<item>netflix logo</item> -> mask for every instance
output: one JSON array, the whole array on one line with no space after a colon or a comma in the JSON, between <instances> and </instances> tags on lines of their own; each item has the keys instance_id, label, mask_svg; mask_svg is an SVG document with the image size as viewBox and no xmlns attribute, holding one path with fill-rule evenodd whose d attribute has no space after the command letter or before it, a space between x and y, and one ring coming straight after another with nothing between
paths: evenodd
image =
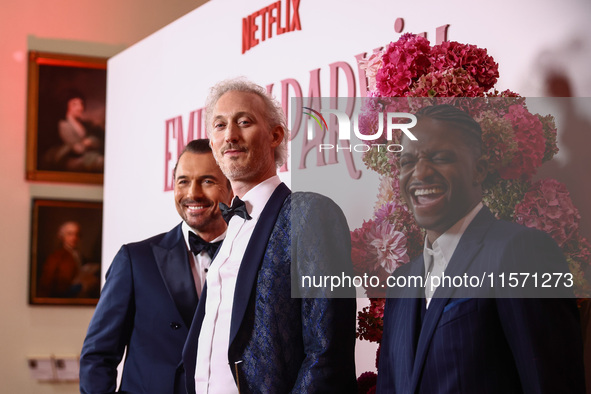
<instances>
[{"instance_id":1,"label":"netflix logo","mask_svg":"<svg viewBox=\"0 0 591 394\"><path fill-rule=\"evenodd\" d=\"M259 44L260 42L273 37L273 34L278 35L297 30L301 30L301 24L299 10L300 0L285 0L284 2L280 0L269 5L242 19L242 54Z\"/></svg>"}]
</instances>

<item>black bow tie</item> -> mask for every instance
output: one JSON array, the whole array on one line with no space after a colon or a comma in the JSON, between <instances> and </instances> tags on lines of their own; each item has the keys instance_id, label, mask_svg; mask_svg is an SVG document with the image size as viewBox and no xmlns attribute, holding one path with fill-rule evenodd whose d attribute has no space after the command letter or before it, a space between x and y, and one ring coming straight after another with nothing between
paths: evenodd
<instances>
[{"instance_id":1,"label":"black bow tie","mask_svg":"<svg viewBox=\"0 0 591 394\"><path fill-rule=\"evenodd\" d=\"M219 205L223 218L228 223L233 216L237 215L248 221L253 218L248 214L245 203L237 197L235 197L232 203L232 207L229 207L225 204L220 202Z\"/></svg>"},{"instance_id":2,"label":"black bow tie","mask_svg":"<svg viewBox=\"0 0 591 394\"><path fill-rule=\"evenodd\" d=\"M189 234L189 243L191 251L196 255L200 254L204 249L208 255L213 258L219 247L222 241L212 242L211 243L204 240L196 234L190 231Z\"/></svg>"}]
</instances>

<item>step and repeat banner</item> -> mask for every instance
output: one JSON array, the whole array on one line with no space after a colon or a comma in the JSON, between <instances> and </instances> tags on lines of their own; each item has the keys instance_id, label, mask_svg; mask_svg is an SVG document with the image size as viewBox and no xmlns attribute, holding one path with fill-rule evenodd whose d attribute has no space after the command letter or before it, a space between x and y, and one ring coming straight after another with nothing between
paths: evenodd
<instances>
[{"instance_id":1,"label":"step and repeat banner","mask_svg":"<svg viewBox=\"0 0 591 394\"><path fill-rule=\"evenodd\" d=\"M103 276L121 244L140 240L168 230L180 222L173 200L172 171L180 150L189 140L206 137L204 125L204 102L210 87L223 79L244 76L265 87L281 102L292 127L292 152L297 152L279 175L290 186L293 177L318 179L316 190L334 199L345 210L351 230L372 217L380 178L363 164L361 153L335 149L319 149L320 140L311 145L302 131L310 117L298 108L292 109L292 98L301 97L304 106L320 97L364 97L368 89L366 76L357 63L406 33L422 34L433 45L447 40L473 44L486 49L499 65L498 90L509 89L524 96L568 95L591 96L591 76L588 70L591 50L587 25L591 10L591 3L580 0L552 2L502 0L477 6L466 0L450 0L443 2L420 0L412 2L370 0L366 1L254 0L244 2L233 0L212 0L109 60L108 67L103 242ZM360 372L371 369L376 350L366 342L357 349ZM576 152L566 149L554 159L553 176L561 181L561 166ZM569 188L574 198L586 192L575 178ZM559 122L568 117L555 113ZM564 144L559 129L558 145ZM558 76L564 85L556 86Z\"/></svg>"}]
</instances>

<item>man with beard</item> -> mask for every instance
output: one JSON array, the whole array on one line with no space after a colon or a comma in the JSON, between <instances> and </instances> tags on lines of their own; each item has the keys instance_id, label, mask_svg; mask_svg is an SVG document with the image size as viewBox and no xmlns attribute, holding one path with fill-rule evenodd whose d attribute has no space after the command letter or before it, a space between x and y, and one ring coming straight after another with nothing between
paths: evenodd
<instances>
[{"instance_id":1,"label":"man with beard","mask_svg":"<svg viewBox=\"0 0 591 394\"><path fill-rule=\"evenodd\" d=\"M221 82L212 89L207 102L206 124L216 160L231 183L235 197L230 208L225 207L225 216L229 221L226 239L214 261L185 346L179 384L186 384L188 393L356 393L354 355L356 306L353 292L338 295L353 298L309 298L307 293L294 297L292 291L297 292L298 277L303 273L350 272L351 268L349 228L342 212L329 198L313 193L292 193L277 175L277 169L286 161L288 132L281 106L267 95L265 89L248 81L239 79Z\"/></svg>"},{"instance_id":2,"label":"man with beard","mask_svg":"<svg viewBox=\"0 0 591 394\"><path fill-rule=\"evenodd\" d=\"M117 254L106 275L106 282L85 339L80 360L80 388L82 393L99 393L116 392L117 367L125 351L126 355L120 391L138 393L168 393L174 390L175 371L181 359L181 354L211 261L225 234L226 226L218 206L220 202L229 203L232 197L229 183L214 160L208 140L193 140L182 151L174 170L174 197L177 210L183 222L170 231L140 242L124 245Z\"/></svg>"},{"instance_id":3,"label":"man with beard","mask_svg":"<svg viewBox=\"0 0 591 394\"><path fill-rule=\"evenodd\" d=\"M497 286L485 286L481 289L444 286L428 278L494 275L501 273L535 273L550 272L566 274L568 269L561 251L547 233L496 219L482 201L482 184L487 174L487 167L481 155L481 127L468 114L450 105L424 107L416 113L418 124L410 130L418 140L412 141L406 136L402 137L403 152L400 157L400 192L413 213L418 225L426 230L424 251L421 256L395 271L394 276L427 277L424 288L391 289L384 313L384 328L379 360L377 393L584 393L581 331L576 304L569 288L571 298L552 298L569 294L558 287L542 290L525 286L502 289Z\"/></svg>"}]
</instances>

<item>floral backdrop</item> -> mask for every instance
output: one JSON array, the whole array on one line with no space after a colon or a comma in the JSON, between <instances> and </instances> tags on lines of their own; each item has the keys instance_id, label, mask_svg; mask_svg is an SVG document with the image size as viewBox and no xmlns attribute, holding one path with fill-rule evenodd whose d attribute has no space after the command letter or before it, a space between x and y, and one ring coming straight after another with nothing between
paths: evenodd
<instances>
[{"instance_id":1,"label":"floral backdrop","mask_svg":"<svg viewBox=\"0 0 591 394\"><path fill-rule=\"evenodd\" d=\"M566 186L553 179L532 180L540 166L558 152L556 141L557 132L553 116L530 113L526 104L526 99L509 90L499 92L494 88L499 76L498 65L486 50L473 45L451 42L431 46L427 39L413 34L405 34L382 50L361 62L368 81L368 97L364 103L359 118L360 132L369 135L376 134L384 112L411 112L425 105L438 104L450 104L460 107L480 123L482 130L483 156L488 160L489 172L483 186L483 201L497 217L548 232L563 250L574 278L577 298L589 297L590 289L584 277L584 271L591 263L591 245L579 233L580 214L570 199ZM375 275L384 281L397 267L407 263L422 252L424 235L399 193L398 180L397 154L375 146L387 141L383 139L372 141L373 146L364 155L365 166L381 175L373 217L351 232L352 242L352 255L355 271L359 274ZM380 286L366 289L371 304L358 313L358 339L381 343L385 292ZM366 371L358 379L360 393L375 392L376 373ZM400 131L392 142L399 143Z\"/></svg>"}]
</instances>

